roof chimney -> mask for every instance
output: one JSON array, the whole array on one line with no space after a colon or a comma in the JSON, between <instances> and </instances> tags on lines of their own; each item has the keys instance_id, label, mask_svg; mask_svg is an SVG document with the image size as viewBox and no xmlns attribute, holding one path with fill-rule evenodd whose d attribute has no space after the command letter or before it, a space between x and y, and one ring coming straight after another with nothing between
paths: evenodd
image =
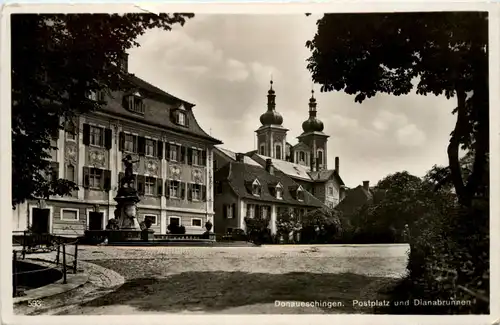
<instances>
[{"instance_id":1,"label":"roof chimney","mask_svg":"<svg viewBox=\"0 0 500 325\"><path fill-rule=\"evenodd\" d=\"M118 55L118 66L122 72L128 73L128 60L129 54L125 52L123 52Z\"/></svg>"},{"instance_id":2,"label":"roof chimney","mask_svg":"<svg viewBox=\"0 0 500 325\"><path fill-rule=\"evenodd\" d=\"M269 158L267 159L266 160L266 171L272 175L274 175L274 167L272 161L273 160Z\"/></svg>"},{"instance_id":3,"label":"roof chimney","mask_svg":"<svg viewBox=\"0 0 500 325\"><path fill-rule=\"evenodd\" d=\"M335 157L335 171L336 171L338 175L340 175L339 168L339 157Z\"/></svg>"},{"instance_id":4,"label":"roof chimney","mask_svg":"<svg viewBox=\"0 0 500 325\"><path fill-rule=\"evenodd\" d=\"M363 188L367 191L369 191L369 181L363 181Z\"/></svg>"},{"instance_id":5,"label":"roof chimney","mask_svg":"<svg viewBox=\"0 0 500 325\"><path fill-rule=\"evenodd\" d=\"M244 154L242 153L236 153L236 161L239 162L243 163L244 161Z\"/></svg>"}]
</instances>

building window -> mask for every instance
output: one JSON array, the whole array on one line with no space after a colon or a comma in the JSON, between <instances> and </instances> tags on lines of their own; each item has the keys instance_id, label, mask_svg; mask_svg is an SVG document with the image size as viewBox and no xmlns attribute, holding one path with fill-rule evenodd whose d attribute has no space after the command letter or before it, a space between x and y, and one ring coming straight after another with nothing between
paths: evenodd
<instances>
[{"instance_id":1,"label":"building window","mask_svg":"<svg viewBox=\"0 0 500 325\"><path fill-rule=\"evenodd\" d=\"M130 111L138 113L143 114L145 110L144 107L143 99L138 96L134 95L130 95L129 97L128 95L128 108Z\"/></svg>"},{"instance_id":2,"label":"building window","mask_svg":"<svg viewBox=\"0 0 500 325\"><path fill-rule=\"evenodd\" d=\"M146 177L145 180L145 194L148 195L154 195L155 188L156 184L156 178L152 177Z\"/></svg>"},{"instance_id":3,"label":"building window","mask_svg":"<svg viewBox=\"0 0 500 325\"><path fill-rule=\"evenodd\" d=\"M156 157L156 150L157 146L156 145L156 140L150 139L145 139L145 155L147 156Z\"/></svg>"},{"instance_id":4,"label":"building window","mask_svg":"<svg viewBox=\"0 0 500 325\"><path fill-rule=\"evenodd\" d=\"M248 204L247 207L247 217L250 218L254 218L255 214L255 209L254 205L250 204Z\"/></svg>"},{"instance_id":5,"label":"building window","mask_svg":"<svg viewBox=\"0 0 500 325\"><path fill-rule=\"evenodd\" d=\"M233 228L229 227L227 228L226 229L226 233L228 234L232 234L233 230Z\"/></svg>"},{"instance_id":6,"label":"building window","mask_svg":"<svg viewBox=\"0 0 500 325\"><path fill-rule=\"evenodd\" d=\"M75 167L71 165L68 165L66 168L66 180L73 182L75 182Z\"/></svg>"},{"instance_id":7,"label":"building window","mask_svg":"<svg viewBox=\"0 0 500 325\"><path fill-rule=\"evenodd\" d=\"M67 140L71 141L75 141L76 139L76 129L75 125L72 121L68 121L66 124L65 129L65 136Z\"/></svg>"},{"instance_id":8,"label":"building window","mask_svg":"<svg viewBox=\"0 0 500 325\"><path fill-rule=\"evenodd\" d=\"M265 206L262 206L261 211L261 217L265 219L266 218L268 218L268 215L269 207Z\"/></svg>"},{"instance_id":9,"label":"building window","mask_svg":"<svg viewBox=\"0 0 500 325\"><path fill-rule=\"evenodd\" d=\"M184 112L182 112L178 111L176 116L176 120L177 124L185 126L186 124L186 116Z\"/></svg>"},{"instance_id":10,"label":"building window","mask_svg":"<svg viewBox=\"0 0 500 325\"><path fill-rule=\"evenodd\" d=\"M276 187L276 198L278 199L282 199L283 191L284 190L280 187Z\"/></svg>"},{"instance_id":11,"label":"building window","mask_svg":"<svg viewBox=\"0 0 500 325\"><path fill-rule=\"evenodd\" d=\"M137 153L137 143L138 137L135 135L129 134L125 134L124 149L124 151L133 153Z\"/></svg>"},{"instance_id":12,"label":"building window","mask_svg":"<svg viewBox=\"0 0 500 325\"><path fill-rule=\"evenodd\" d=\"M192 152L192 161L193 165L200 165L200 150L197 149L193 149Z\"/></svg>"},{"instance_id":13,"label":"building window","mask_svg":"<svg viewBox=\"0 0 500 325\"><path fill-rule=\"evenodd\" d=\"M302 201L304 200L304 191L302 189L298 189L297 192L297 200Z\"/></svg>"},{"instance_id":14,"label":"building window","mask_svg":"<svg viewBox=\"0 0 500 325\"><path fill-rule=\"evenodd\" d=\"M306 161L305 160L305 153L302 151L299 152L300 156L299 160L302 162Z\"/></svg>"},{"instance_id":15,"label":"building window","mask_svg":"<svg viewBox=\"0 0 500 325\"><path fill-rule=\"evenodd\" d=\"M144 221L149 220L151 223L151 225L157 225L157 216L155 215L145 215L144 217Z\"/></svg>"},{"instance_id":16,"label":"building window","mask_svg":"<svg viewBox=\"0 0 500 325\"><path fill-rule=\"evenodd\" d=\"M318 150L317 154L317 158L318 162L317 161L318 167L322 167L324 163L323 160L323 152L322 150Z\"/></svg>"},{"instance_id":17,"label":"building window","mask_svg":"<svg viewBox=\"0 0 500 325\"><path fill-rule=\"evenodd\" d=\"M100 188L103 171L102 169L94 168L90 168L89 175L89 184L90 188Z\"/></svg>"},{"instance_id":18,"label":"building window","mask_svg":"<svg viewBox=\"0 0 500 325\"><path fill-rule=\"evenodd\" d=\"M87 98L94 101L103 101L104 99L104 91L89 91L87 95Z\"/></svg>"},{"instance_id":19,"label":"building window","mask_svg":"<svg viewBox=\"0 0 500 325\"><path fill-rule=\"evenodd\" d=\"M260 147L260 155L265 155L265 147L266 146L262 145Z\"/></svg>"},{"instance_id":20,"label":"building window","mask_svg":"<svg viewBox=\"0 0 500 325\"><path fill-rule=\"evenodd\" d=\"M192 184L192 200L195 201L200 201L201 199L201 185L199 184Z\"/></svg>"},{"instance_id":21,"label":"building window","mask_svg":"<svg viewBox=\"0 0 500 325\"><path fill-rule=\"evenodd\" d=\"M335 195L333 194L334 192L333 187L329 187L329 195L331 196Z\"/></svg>"},{"instance_id":22,"label":"building window","mask_svg":"<svg viewBox=\"0 0 500 325\"><path fill-rule=\"evenodd\" d=\"M282 146L278 145L276 147L276 159L282 159L282 156L281 147Z\"/></svg>"},{"instance_id":23,"label":"building window","mask_svg":"<svg viewBox=\"0 0 500 325\"><path fill-rule=\"evenodd\" d=\"M226 215L228 219L230 219L234 217L234 212L233 205L228 204L227 206L226 204Z\"/></svg>"},{"instance_id":24,"label":"building window","mask_svg":"<svg viewBox=\"0 0 500 325\"><path fill-rule=\"evenodd\" d=\"M194 227L202 227L202 220L198 218L192 218L191 221L191 225Z\"/></svg>"},{"instance_id":25,"label":"building window","mask_svg":"<svg viewBox=\"0 0 500 325\"><path fill-rule=\"evenodd\" d=\"M170 185L169 192L170 197L176 198L180 198L179 190L180 191L179 181L170 181Z\"/></svg>"},{"instance_id":26,"label":"building window","mask_svg":"<svg viewBox=\"0 0 500 325\"><path fill-rule=\"evenodd\" d=\"M90 126L90 145L96 146L103 147L104 143L103 130L103 128L94 126Z\"/></svg>"},{"instance_id":27,"label":"building window","mask_svg":"<svg viewBox=\"0 0 500 325\"><path fill-rule=\"evenodd\" d=\"M261 194L261 188L260 184L253 184L252 187L252 194L256 196L260 196Z\"/></svg>"},{"instance_id":28,"label":"building window","mask_svg":"<svg viewBox=\"0 0 500 325\"><path fill-rule=\"evenodd\" d=\"M63 208L60 213L61 215L61 220L65 220L78 221L79 219L79 210L77 209L71 209Z\"/></svg>"},{"instance_id":29,"label":"building window","mask_svg":"<svg viewBox=\"0 0 500 325\"><path fill-rule=\"evenodd\" d=\"M179 217L175 217L171 216L170 218L169 216L169 225L174 225L179 226L181 223L181 218Z\"/></svg>"},{"instance_id":30,"label":"building window","mask_svg":"<svg viewBox=\"0 0 500 325\"><path fill-rule=\"evenodd\" d=\"M169 157L171 161L178 161L178 151L179 146L178 145L170 144L170 157Z\"/></svg>"}]
</instances>

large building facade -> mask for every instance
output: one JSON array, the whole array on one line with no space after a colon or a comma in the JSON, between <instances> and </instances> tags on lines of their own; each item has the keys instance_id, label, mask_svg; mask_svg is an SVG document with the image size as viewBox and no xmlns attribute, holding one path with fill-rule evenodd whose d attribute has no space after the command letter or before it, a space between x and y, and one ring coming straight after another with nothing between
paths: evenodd
<instances>
[{"instance_id":1,"label":"large building facade","mask_svg":"<svg viewBox=\"0 0 500 325\"><path fill-rule=\"evenodd\" d=\"M213 177L213 147L222 142L208 135L197 123L193 110L194 105L165 92L139 78L129 74L128 79L132 87L130 91L124 92L89 94L89 99L106 101L102 108L94 112L78 116L74 120L66 122L65 129L54 136L53 143L58 149L52 153L52 169L54 176L75 182L80 188L69 197L51 197L47 200L29 201L17 207L13 212L14 230L34 229L59 235L72 236L82 235L86 229L93 230L104 229L109 219L114 217L115 201L118 183L124 172L122 159L128 155L138 162L134 165L135 183L141 198L137 212L139 221L149 218L153 221L152 229L157 233L165 234L170 223L184 224L187 233L203 233L206 220L214 222Z\"/></svg>"}]
</instances>

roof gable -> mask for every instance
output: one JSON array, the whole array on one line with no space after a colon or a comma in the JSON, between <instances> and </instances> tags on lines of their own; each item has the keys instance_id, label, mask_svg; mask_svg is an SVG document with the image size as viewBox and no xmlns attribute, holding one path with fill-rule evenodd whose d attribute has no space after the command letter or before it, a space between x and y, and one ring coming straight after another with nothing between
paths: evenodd
<instances>
[{"instance_id":1,"label":"roof gable","mask_svg":"<svg viewBox=\"0 0 500 325\"><path fill-rule=\"evenodd\" d=\"M276 169L273 176L263 168L242 163L236 162L231 162L217 171L214 176L216 180L227 179L236 194L242 198L249 198L262 201L304 206L317 207L324 207L323 203L308 192L304 190L304 198L301 202L290 192L289 188L294 186L298 189L300 186L295 183L291 178ZM248 191L248 184L252 185L257 178L261 186L261 191L260 196L256 197L252 193ZM281 199L276 198L271 189L279 183L283 189Z\"/></svg>"}]
</instances>

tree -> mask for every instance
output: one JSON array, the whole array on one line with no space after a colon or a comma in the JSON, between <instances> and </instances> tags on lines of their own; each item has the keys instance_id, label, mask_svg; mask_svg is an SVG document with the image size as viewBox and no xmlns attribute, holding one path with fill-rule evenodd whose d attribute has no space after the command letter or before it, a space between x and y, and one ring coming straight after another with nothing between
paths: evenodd
<instances>
[{"instance_id":1,"label":"tree","mask_svg":"<svg viewBox=\"0 0 500 325\"><path fill-rule=\"evenodd\" d=\"M327 14L317 22L318 29L314 38L305 44L312 52L307 65L315 82L321 84L321 91L342 91L355 96L355 101L360 103L378 93L386 93L398 96L408 94L415 86L417 94L424 95L430 94L439 95L444 94L447 98L456 97L457 107L452 113L457 115L456 125L451 135L447 152L451 179L460 203L465 206L470 206L480 187L486 167L489 149L488 58L488 14L484 12L432 12L427 13L407 13L339 14ZM459 157L459 148L474 151L474 159L471 173L464 182Z\"/></svg>"},{"instance_id":2,"label":"tree","mask_svg":"<svg viewBox=\"0 0 500 325\"><path fill-rule=\"evenodd\" d=\"M301 229L301 222L297 215L289 211L284 212L279 214L276 221L277 235L282 236L287 241L291 232L297 231Z\"/></svg>"},{"instance_id":3,"label":"tree","mask_svg":"<svg viewBox=\"0 0 500 325\"><path fill-rule=\"evenodd\" d=\"M104 91L109 92L126 89L127 85L123 70L117 69L117 64L122 58L126 50L139 45L135 39L149 29L159 28L169 31L175 23L182 25L194 14L82 14L58 15L21 14L11 15L12 101L12 203L13 207L29 199L38 198L45 198L51 195L67 195L77 187L73 182L47 177L50 167L48 160L50 150L55 149L50 139L60 129L64 127L65 121L77 114L94 110L106 102L88 99L88 93Z\"/></svg>"},{"instance_id":4,"label":"tree","mask_svg":"<svg viewBox=\"0 0 500 325\"><path fill-rule=\"evenodd\" d=\"M303 240L311 240L318 243L331 243L340 238L342 233L341 214L339 211L328 208L320 208L312 211L304 215L302 222L302 234ZM308 237L314 237L312 238L306 238Z\"/></svg>"}]
</instances>

